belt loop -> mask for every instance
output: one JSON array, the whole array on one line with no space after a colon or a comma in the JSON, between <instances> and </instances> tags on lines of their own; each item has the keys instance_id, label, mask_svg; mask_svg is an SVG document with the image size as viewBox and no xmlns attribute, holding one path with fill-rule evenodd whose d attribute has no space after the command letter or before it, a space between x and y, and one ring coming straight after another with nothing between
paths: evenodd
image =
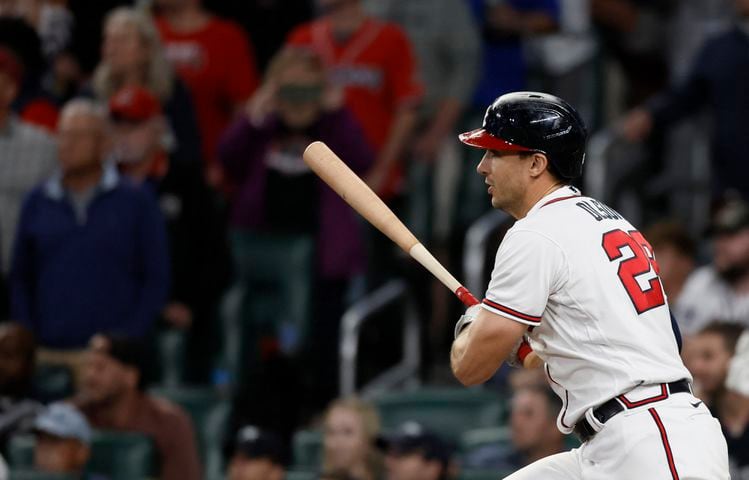
<instances>
[{"instance_id":1,"label":"belt loop","mask_svg":"<svg viewBox=\"0 0 749 480\"><path fill-rule=\"evenodd\" d=\"M595 409L592 406L585 411L584 416L595 433L593 434L600 432L605 424L602 423L595 417L594 412Z\"/></svg>"}]
</instances>

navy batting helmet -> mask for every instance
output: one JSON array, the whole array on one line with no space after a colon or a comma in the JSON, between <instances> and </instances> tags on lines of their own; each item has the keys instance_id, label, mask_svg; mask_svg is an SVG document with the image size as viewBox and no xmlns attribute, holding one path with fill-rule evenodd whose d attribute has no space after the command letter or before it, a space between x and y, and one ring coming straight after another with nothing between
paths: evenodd
<instances>
[{"instance_id":1,"label":"navy batting helmet","mask_svg":"<svg viewBox=\"0 0 749 480\"><path fill-rule=\"evenodd\" d=\"M461 134L459 137L462 142L471 146L491 150L517 152L535 152L544 153L549 159L551 172L565 179L572 179L581 175L584 161L587 130L580 116L571 105L562 99L549 94L533 92L514 92L500 96L487 109L482 128Z\"/></svg>"}]
</instances>

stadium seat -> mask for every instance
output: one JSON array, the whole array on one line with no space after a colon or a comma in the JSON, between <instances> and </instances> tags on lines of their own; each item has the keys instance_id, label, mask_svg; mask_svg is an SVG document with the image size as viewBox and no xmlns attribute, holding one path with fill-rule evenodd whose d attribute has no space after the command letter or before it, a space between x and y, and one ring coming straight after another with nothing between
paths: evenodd
<instances>
[{"instance_id":1,"label":"stadium seat","mask_svg":"<svg viewBox=\"0 0 749 480\"><path fill-rule=\"evenodd\" d=\"M35 436L28 434L11 436L7 449L7 460L8 464L11 469L30 469L33 465L33 460L35 441Z\"/></svg>"},{"instance_id":2,"label":"stadium seat","mask_svg":"<svg viewBox=\"0 0 749 480\"><path fill-rule=\"evenodd\" d=\"M94 432L91 447L91 458L87 467L87 471L105 476L111 480L123 480L142 479L153 477L156 472L155 452L152 440L144 435L136 433L126 432L104 431L100 430Z\"/></svg>"},{"instance_id":3,"label":"stadium seat","mask_svg":"<svg viewBox=\"0 0 749 480\"><path fill-rule=\"evenodd\" d=\"M319 477L319 473L312 471L301 471L291 470L286 472L285 480L317 480Z\"/></svg>"},{"instance_id":4,"label":"stadium seat","mask_svg":"<svg viewBox=\"0 0 749 480\"><path fill-rule=\"evenodd\" d=\"M77 480L80 478L75 475L43 472L31 470L10 470L8 478L10 480Z\"/></svg>"},{"instance_id":5,"label":"stadium seat","mask_svg":"<svg viewBox=\"0 0 749 480\"><path fill-rule=\"evenodd\" d=\"M322 433L318 430L301 430L294 433L293 441L293 464L295 468L304 469L317 469L320 465L322 456L323 440Z\"/></svg>"},{"instance_id":6,"label":"stadium seat","mask_svg":"<svg viewBox=\"0 0 749 480\"><path fill-rule=\"evenodd\" d=\"M472 429L502 425L505 412L505 405L501 396L496 393L480 389L450 388L427 388L419 390L386 394L373 399L380 412L384 430L393 430L406 421L416 421L456 444L462 433Z\"/></svg>"},{"instance_id":7,"label":"stadium seat","mask_svg":"<svg viewBox=\"0 0 749 480\"><path fill-rule=\"evenodd\" d=\"M500 427L492 427L475 429L464 432L460 437L459 444L459 452L469 452L486 445L507 444L511 443L509 427L502 426Z\"/></svg>"},{"instance_id":8,"label":"stadium seat","mask_svg":"<svg viewBox=\"0 0 749 480\"><path fill-rule=\"evenodd\" d=\"M74 379L73 374L70 368L64 365L48 364L36 365L34 372L32 381L36 392L40 400L46 402L51 402L70 397L74 392Z\"/></svg>"},{"instance_id":9,"label":"stadium seat","mask_svg":"<svg viewBox=\"0 0 749 480\"><path fill-rule=\"evenodd\" d=\"M312 305L312 294L313 240L306 236L261 235L249 232L235 230L230 235L236 271L235 283L226 294L221 309L224 343L224 357L221 363L229 372L234 383L244 380L247 369L256 365L260 357L258 338L269 337L278 339L282 350L287 353L295 353L303 342L309 327Z\"/></svg>"},{"instance_id":10,"label":"stadium seat","mask_svg":"<svg viewBox=\"0 0 749 480\"><path fill-rule=\"evenodd\" d=\"M458 453L460 460L460 464L470 471L477 468L478 472L477 475L483 473L483 470L497 464L498 459L506 459L513 451L510 435L510 429L507 427L490 427L486 428L476 429L465 432L461 435L458 447ZM502 478L495 472L496 478Z\"/></svg>"},{"instance_id":11,"label":"stadium seat","mask_svg":"<svg viewBox=\"0 0 749 480\"><path fill-rule=\"evenodd\" d=\"M222 448L228 426L229 417L231 408L230 401L213 388L183 387L179 388L157 387L150 390L153 395L168 399L184 408L192 419L197 438L198 448L201 453L205 472L205 478L209 480L220 478L224 467Z\"/></svg>"},{"instance_id":12,"label":"stadium seat","mask_svg":"<svg viewBox=\"0 0 749 480\"><path fill-rule=\"evenodd\" d=\"M464 470L458 475L457 480L500 480L513 472L502 472L495 470Z\"/></svg>"},{"instance_id":13,"label":"stadium seat","mask_svg":"<svg viewBox=\"0 0 749 480\"><path fill-rule=\"evenodd\" d=\"M92 438L91 449L91 458L86 470L93 473L101 474L112 480L136 480L152 477L156 470L154 448L151 440L147 437L138 433L106 431L96 430ZM8 449L8 462L12 469L19 470L19 475L32 475L28 469L32 468L35 442L34 435L17 435L12 437Z\"/></svg>"}]
</instances>

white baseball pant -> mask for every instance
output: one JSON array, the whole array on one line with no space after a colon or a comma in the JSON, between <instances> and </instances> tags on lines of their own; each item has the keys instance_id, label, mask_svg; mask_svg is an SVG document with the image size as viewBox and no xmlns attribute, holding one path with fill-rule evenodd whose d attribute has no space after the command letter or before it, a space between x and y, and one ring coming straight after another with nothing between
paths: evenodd
<instances>
[{"instance_id":1,"label":"white baseball pant","mask_svg":"<svg viewBox=\"0 0 749 480\"><path fill-rule=\"evenodd\" d=\"M608 420L595 436L576 449L541 459L509 476L505 480L701 480L730 480L727 447L719 423L701 401L688 393L676 393L663 400L623 411ZM634 401L652 396L658 392L658 386L639 387L626 395L629 400Z\"/></svg>"}]
</instances>

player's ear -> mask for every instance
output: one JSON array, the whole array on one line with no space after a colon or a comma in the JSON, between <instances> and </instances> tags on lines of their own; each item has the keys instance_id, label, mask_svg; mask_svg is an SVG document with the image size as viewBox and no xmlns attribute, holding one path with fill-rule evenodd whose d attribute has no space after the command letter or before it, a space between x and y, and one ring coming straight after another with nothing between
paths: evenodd
<instances>
[{"instance_id":1,"label":"player's ear","mask_svg":"<svg viewBox=\"0 0 749 480\"><path fill-rule=\"evenodd\" d=\"M530 155L529 172L534 179L542 175L544 171L546 171L549 164L548 159L545 154L541 153L534 153Z\"/></svg>"}]
</instances>

